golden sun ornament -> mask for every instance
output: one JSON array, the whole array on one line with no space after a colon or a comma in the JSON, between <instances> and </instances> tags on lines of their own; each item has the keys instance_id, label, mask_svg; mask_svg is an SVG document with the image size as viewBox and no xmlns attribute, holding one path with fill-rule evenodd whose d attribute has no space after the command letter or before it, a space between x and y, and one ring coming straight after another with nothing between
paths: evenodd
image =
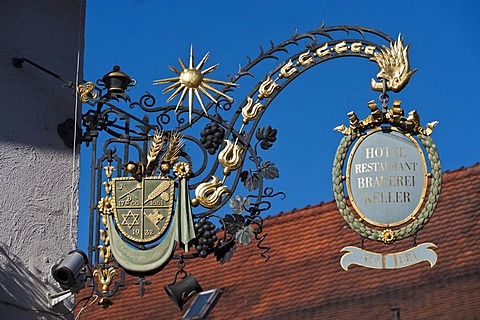
<instances>
[{"instance_id":1,"label":"golden sun ornament","mask_svg":"<svg viewBox=\"0 0 480 320\"><path fill-rule=\"evenodd\" d=\"M188 92L189 120L191 124L194 101L194 93L205 114L208 114L204 103L201 96L200 92L204 94L207 98L216 103L219 102L206 90L208 89L216 94L224 97L233 103L233 98L218 90L209 84L236 86L236 84L213 79L205 78L205 75L212 72L218 68L219 64L216 64L205 69L206 70L201 70L209 56L209 52L206 54L196 67L194 67L194 61L193 46L191 46L190 53L190 59L188 68L179 57L179 62L184 71L181 71L174 67L169 66L169 69L180 76L176 77L156 80L153 81L154 84L161 84L174 83L161 92L166 93L176 89L171 96L167 99L167 103L180 94L180 97L175 110L175 112L184 101Z\"/></svg>"}]
</instances>

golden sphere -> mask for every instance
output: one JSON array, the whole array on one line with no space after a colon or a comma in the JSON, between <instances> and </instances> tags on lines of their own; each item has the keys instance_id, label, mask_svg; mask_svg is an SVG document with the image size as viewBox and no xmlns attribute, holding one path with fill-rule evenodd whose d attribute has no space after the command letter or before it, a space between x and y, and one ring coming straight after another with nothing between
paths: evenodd
<instances>
[{"instance_id":1,"label":"golden sphere","mask_svg":"<svg viewBox=\"0 0 480 320\"><path fill-rule=\"evenodd\" d=\"M197 207L200 203L198 199L196 198L192 199L191 202L192 206Z\"/></svg>"},{"instance_id":2,"label":"golden sphere","mask_svg":"<svg viewBox=\"0 0 480 320\"><path fill-rule=\"evenodd\" d=\"M165 173L168 173L170 170L170 165L167 163L162 163L160 166L160 170Z\"/></svg>"},{"instance_id":3,"label":"golden sphere","mask_svg":"<svg viewBox=\"0 0 480 320\"><path fill-rule=\"evenodd\" d=\"M203 76L201 72L199 70L191 68L192 69L187 69L183 71L180 75L180 83L184 85L188 88L198 88L201 84L203 80Z\"/></svg>"}]
</instances>

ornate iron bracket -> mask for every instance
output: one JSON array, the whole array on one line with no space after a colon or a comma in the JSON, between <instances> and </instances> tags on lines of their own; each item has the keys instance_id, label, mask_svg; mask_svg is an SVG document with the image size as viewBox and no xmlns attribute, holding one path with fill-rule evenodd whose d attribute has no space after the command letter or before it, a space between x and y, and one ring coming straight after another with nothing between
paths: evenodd
<instances>
[{"instance_id":1,"label":"ornate iron bracket","mask_svg":"<svg viewBox=\"0 0 480 320\"><path fill-rule=\"evenodd\" d=\"M383 56L400 53L406 58L407 49L382 32L366 27L344 26L326 27L322 24L319 28L300 34L296 30L290 38L276 45L272 41L267 49L260 46L260 52L255 58L247 57L247 63L225 82L205 77L216 69L217 65L205 68L208 52L196 66L192 47L188 66L180 60L181 69L169 67L177 76L154 81L155 84L170 84L163 92L173 92L167 102L179 97L176 105L158 103L156 97L148 92L133 102L126 91L137 83L117 66L100 80L81 84L77 89L85 108L82 116L83 140L91 150L91 173L89 255L102 285L101 289L93 284L98 295L106 297L111 296L123 282L123 274L125 270L144 279L145 275L162 269L138 271L142 268L130 268L117 263L109 248L112 239L123 241L130 249L147 252L161 245L162 238L145 238L145 232L150 235L148 227L171 212L157 212L153 204L145 210L149 201L161 203L171 201L167 195L160 201L162 192L156 193L148 189L148 176L158 172L162 179L175 180L176 197L174 218L170 229L177 228L176 234L182 233L189 218L193 221L192 238L176 239L184 248L166 259L179 259L204 258L213 254L221 264L231 260L238 245L248 245L255 240L263 258L268 259L269 247L264 245L267 234L263 232L262 213L270 208L272 198L286 196L267 186L267 181L280 177L274 162L262 159L262 153L272 148L277 138L277 130L270 126L261 126L262 117L279 93L304 72L326 61L343 57L358 57L377 62L381 70L385 64ZM251 83L255 67L271 59L282 61L257 82ZM179 135L184 143L173 161L167 161L159 155L166 154L174 134ZM71 83L50 71L26 59L14 59L14 65L18 67L27 62L55 77L71 88ZM111 189L126 190L128 184L120 184L114 179L130 176L129 191L121 194L131 202L116 198ZM388 87L394 91L400 87L394 75L385 70L378 75L397 85ZM237 97L235 89L239 83L253 87L246 96ZM135 201L141 209L129 208L130 212L119 210ZM155 196L139 200L145 189ZM118 274L121 281L110 290L109 286ZM105 181L103 173L104 167L108 168ZM409 79L415 70L402 78ZM391 49L385 48L384 43L390 43ZM201 108L195 108L195 100L199 103ZM117 232L124 235L112 238ZM181 174L188 168L188 175Z\"/></svg>"}]
</instances>

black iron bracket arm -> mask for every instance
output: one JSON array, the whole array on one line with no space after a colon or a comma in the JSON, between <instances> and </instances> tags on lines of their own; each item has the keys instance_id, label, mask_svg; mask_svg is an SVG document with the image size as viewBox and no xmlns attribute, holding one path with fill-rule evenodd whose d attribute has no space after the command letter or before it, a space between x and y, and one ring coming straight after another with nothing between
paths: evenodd
<instances>
[{"instance_id":1,"label":"black iron bracket arm","mask_svg":"<svg viewBox=\"0 0 480 320\"><path fill-rule=\"evenodd\" d=\"M15 68L21 68L23 67L23 63L26 62L40 70L48 74L64 83L64 85L68 87L69 88L74 88L74 83L75 82L66 80L59 75L36 63L26 58L21 58L15 57L12 59L12 63Z\"/></svg>"},{"instance_id":2,"label":"black iron bracket arm","mask_svg":"<svg viewBox=\"0 0 480 320\"><path fill-rule=\"evenodd\" d=\"M85 138L82 134L81 128L75 125L73 119L70 118L61 123L57 126L57 132L68 148L73 148L74 146L73 138L74 134L75 129L79 138L78 143L84 142L88 142L89 140ZM69 81L65 79L59 75L40 65L26 58L21 58L15 57L12 59L12 63L15 68L22 68L24 63L26 62L31 65L38 69L59 80L63 83L65 87L75 90L75 84L73 81Z\"/></svg>"}]
</instances>

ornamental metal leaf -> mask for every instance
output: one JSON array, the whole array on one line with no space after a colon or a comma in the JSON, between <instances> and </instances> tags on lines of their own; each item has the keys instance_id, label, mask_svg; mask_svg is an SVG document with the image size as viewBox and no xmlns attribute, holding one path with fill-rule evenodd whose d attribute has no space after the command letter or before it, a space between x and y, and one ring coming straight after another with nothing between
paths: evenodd
<instances>
[{"instance_id":1,"label":"ornamental metal leaf","mask_svg":"<svg viewBox=\"0 0 480 320\"><path fill-rule=\"evenodd\" d=\"M240 177L241 182L245 182L249 176L249 171L248 171L244 170L246 171L241 172Z\"/></svg>"},{"instance_id":2,"label":"ornamental metal leaf","mask_svg":"<svg viewBox=\"0 0 480 320\"><path fill-rule=\"evenodd\" d=\"M240 196L236 196L232 198L231 198L229 202L229 205L232 210L234 214L240 214L244 212L246 206L250 205L250 202L248 198Z\"/></svg>"},{"instance_id":3,"label":"ornamental metal leaf","mask_svg":"<svg viewBox=\"0 0 480 320\"><path fill-rule=\"evenodd\" d=\"M262 127L257 130L256 135L257 141L258 139L260 143L260 147L265 150L266 150L270 149L273 145L273 144L277 139L276 137L277 133L277 129L274 129L270 126L266 127Z\"/></svg>"},{"instance_id":4,"label":"ornamental metal leaf","mask_svg":"<svg viewBox=\"0 0 480 320\"><path fill-rule=\"evenodd\" d=\"M263 166L261 170L262 175L267 179L271 180L277 178L279 178L279 172L278 168L275 167L273 162L267 161L263 164Z\"/></svg>"},{"instance_id":5,"label":"ornamental metal leaf","mask_svg":"<svg viewBox=\"0 0 480 320\"><path fill-rule=\"evenodd\" d=\"M232 240L224 245L224 246L219 248L214 254L218 263L219 261L222 265L227 262L231 260L235 252L237 247L236 243Z\"/></svg>"},{"instance_id":6,"label":"ornamental metal leaf","mask_svg":"<svg viewBox=\"0 0 480 320\"><path fill-rule=\"evenodd\" d=\"M227 229L227 231L231 234L235 234L239 229L244 227L245 221L245 217L240 214L227 214L223 220Z\"/></svg>"},{"instance_id":7,"label":"ornamental metal leaf","mask_svg":"<svg viewBox=\"0 0 480 320\"><path fill-rule=\"evenodd\" d=\"M254 229L250 226L244 226L238 230L236 234L236 238L239 242L241 244L244 246L246 246L251 243L252 240L254 236Z\"/></svg>"},{"instance_id":8,"label":"ornamental metal leaf","mask_svg":"<svg viewBox=\"0 0 480 320\"><path fill-rule=\"evenodd\" d=\"M244 185L247 189L247 190L251 191L255 190L259 188L261 179L262 179L262 175L259 173L257 172L253 174L248 174L248 175L244 183Z\"/></svg>"}]
</instances>

